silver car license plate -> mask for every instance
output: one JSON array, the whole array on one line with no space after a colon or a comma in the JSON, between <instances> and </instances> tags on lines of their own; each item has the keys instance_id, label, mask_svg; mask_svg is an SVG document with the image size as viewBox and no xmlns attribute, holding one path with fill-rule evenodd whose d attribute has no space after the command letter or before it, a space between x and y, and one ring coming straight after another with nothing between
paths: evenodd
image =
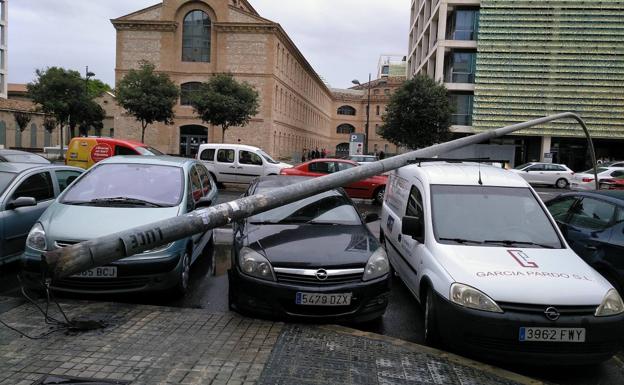
<instances>
[{"instance_id":1,"label":"silver car license plate","mask_svg":"<svg viewBox=\"0 0 624 385\"><path fill-rule=\"evenodd\" d=\"M519 331L519 340L522 342L572 342L581 343L586 341L586 328L554 328L532 327L521 327Z\"/></svg>"},{"instance_id":2,"label":"silver car license plate","mask_svg":"<svg viewBox=\"0 0 624 385\"><path fill-rule=\"evenodd\" d=\"M295 301L297 305L325 306L349 306L351 302L352 293L328 294L297 292Z\"/></svg>"},{"instance_id":3,"label":"silver car license plate","mask_svg":"<svg viewBox=\"0 0 624 385\"><path fill-rule=\"evenodd\" d=\"M74 278L117 278L117 267L113 266L106 266L104 267L99 267L92 269L73 275L71 276Z\"/></svg>"}]
</instances>

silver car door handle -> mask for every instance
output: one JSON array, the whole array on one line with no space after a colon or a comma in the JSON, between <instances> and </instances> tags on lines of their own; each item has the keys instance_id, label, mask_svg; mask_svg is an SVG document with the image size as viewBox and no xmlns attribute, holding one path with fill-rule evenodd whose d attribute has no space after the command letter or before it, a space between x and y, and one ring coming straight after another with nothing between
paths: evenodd
<instances>
[{"instance_id":1,"label":"silver car door handle","mask_svg":"<svg viewBox=\"0 0 624 385\"><path fill-rule=\"evenodd\" d=\"M229 168L232 168L233 169L237 167L233 166L229 166Z\"/></svg>"}]
</instances>

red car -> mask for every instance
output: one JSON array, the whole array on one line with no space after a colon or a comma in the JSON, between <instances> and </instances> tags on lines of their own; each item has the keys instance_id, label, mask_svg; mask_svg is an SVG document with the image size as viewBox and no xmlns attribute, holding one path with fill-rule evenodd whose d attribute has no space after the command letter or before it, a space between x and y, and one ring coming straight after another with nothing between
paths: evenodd
<instances>
[{"instance_id":1,"label":"red car","mask_svg":"<svg viewBox=\"0 0 624 385\"><path fill-rule=\"evenodd\" d=\"M358 162L342 159L317 159L300 164L296 167L281 169L281 175L296 175L303 176L318 177L359 166ZM372 199L378 204L382 204L388 177L386 176L374 176L361 181L344 186L344 189L351 198L368 199Z\"/></svg>"},{"instance_id":2,"label":"red car","mask_svg":"<svg viewBox=\"0 0 624 385\"><path fill-rule=\"evenodd\" d=\"M616 177L618 178L614 178L604 179L600 180L600 187L601 189L610 190L624 190L624 177Z\"/></svg>"}]
</instances>

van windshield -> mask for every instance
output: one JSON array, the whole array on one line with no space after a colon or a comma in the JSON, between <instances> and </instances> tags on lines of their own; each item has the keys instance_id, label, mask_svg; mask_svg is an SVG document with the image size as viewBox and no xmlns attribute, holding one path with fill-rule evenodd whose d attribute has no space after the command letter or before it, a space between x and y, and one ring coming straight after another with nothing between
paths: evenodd
<instances>
[{"instance_id":1,"label":"van windshield","mask_svg":"<svg viewBox=\"0 0 624 385\"><path fill-rule=\"evenodd\" d=\"M265 152L261 150L256 151L268 162L274 164L278 164L280 163L276 161L270 156Z\"/></svg>"},{"instance_id":2,"label":"van windshield","mask_svg":"<svg viewBox=\"0 0 624 385\"><path fill-rule=\"evenodd\" d=\"M432 212L434 232L437 242L445 244L460 244L470 246L494 246L544 248L564 248L553 225L529 188L516 188L472 186L431 185L432 201Z\"/></svg>"},{"instance_id":3,"label":"van windshield","mask_svg":"<svg viewBox=\"0 0 624 385\"><path fill-rule=\"evenodd\" d=\"M136 147L135 149L140 155L149 156L159 156L164 155L162 152L152 147L147 146L145 147Z\"/></svg>"}]
</instances>

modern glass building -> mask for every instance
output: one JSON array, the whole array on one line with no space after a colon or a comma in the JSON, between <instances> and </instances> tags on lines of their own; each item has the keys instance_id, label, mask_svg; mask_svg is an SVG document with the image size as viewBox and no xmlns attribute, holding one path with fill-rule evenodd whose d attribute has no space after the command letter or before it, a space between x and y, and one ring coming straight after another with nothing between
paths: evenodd
<instances>
[{"instance_id":1,"label":"modern glass building","mask_svg":"<svg viewBox=\"0 0 624 385\"><path fill-rule=\"evenodd\" d=\"M598 158L624 158L624 2L612 0L591 1L575 0L413 0L407 75L425 74L445 83L455 108L453 132L458 135L482 131L559 112L571 111L579 113L587 122L595 141ZM516 145L516 162L543 160L546 154L551 154L555 162L565 163L577 170L587 167L587 145L578 126L571 122L563 121L520 132L516 135L500 139L494 143Z\"/></svg>"}]
</instances>

